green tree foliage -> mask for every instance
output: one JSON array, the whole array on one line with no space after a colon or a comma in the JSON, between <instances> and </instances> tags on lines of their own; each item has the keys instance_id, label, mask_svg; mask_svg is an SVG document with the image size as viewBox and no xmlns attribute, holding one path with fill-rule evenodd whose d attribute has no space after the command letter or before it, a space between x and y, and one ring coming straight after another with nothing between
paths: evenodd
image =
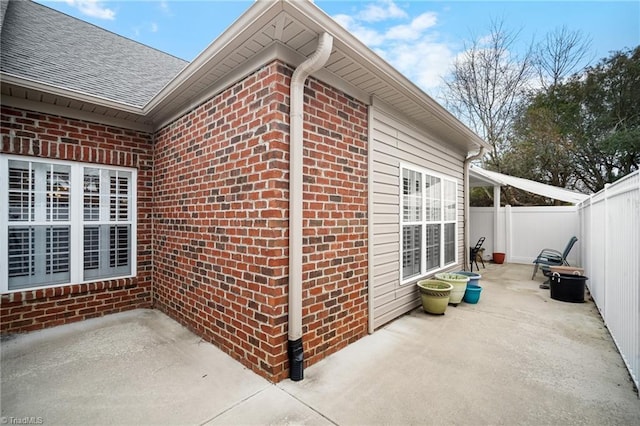
<instances>
[{"instance_id":1,"label":"green tree foliage","mask_svg":"<svg viewBox=\"0 0 640 426\"><path fill-rule=\"evenodd\" d=\"M612 182L640 168L640 45L633 50L617 52L594 67L588 69L582 79L575 77L572 82L581 92L580 115L582 124L575 154L576 160L576 173L587 188L594 192L603 188L606 183Z\"/></svg>"},{"instance_id":2,"label":"green tree foliage","mask_svg":"<svg viewBox=\"0 0 640 426\"><path fill-rule=\"evenodd\" d=\"M521 106L512 128L511 143L508 149L503 153L502 168L506 173L561 187L595 192L603 188L606 183L614 181L640 168L640 46L632 50L617 52L581 73L576 74L567 81L549 85L532 94Z\"/></svg>"}]
</instances>

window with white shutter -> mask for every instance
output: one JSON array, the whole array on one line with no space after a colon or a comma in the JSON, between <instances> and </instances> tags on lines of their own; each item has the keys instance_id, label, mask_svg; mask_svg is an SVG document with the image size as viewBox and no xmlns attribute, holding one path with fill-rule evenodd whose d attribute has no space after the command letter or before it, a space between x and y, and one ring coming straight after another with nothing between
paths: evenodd
<instances>
[{"instance_id":1,"label":"window with white shutter","mask_svg":"<svg viewBox=\"0 0 640 426\"><path fill-rule=\"evenodd\" d=\"M0 159L0 190L5 202L1 214L2 258L7 261L0 262L0 272L3 276L1 292L90 281L98 279L130 276L135 273L135 201L136 171L132 169L2 155Z\"/></svg>"},{"instance_id":2,"label":"window with white shutter","mask_svg":"<svg viewBox=\"0 0 640 426\"><path fill-rule=\"evenodd\" d=\"M454 180L428 171L409 166L403 166L401 171L402 175L401 238L402 282L408 282L439 270L456 263L457 205L457 185Z\"/></svg>"}]
</instances>

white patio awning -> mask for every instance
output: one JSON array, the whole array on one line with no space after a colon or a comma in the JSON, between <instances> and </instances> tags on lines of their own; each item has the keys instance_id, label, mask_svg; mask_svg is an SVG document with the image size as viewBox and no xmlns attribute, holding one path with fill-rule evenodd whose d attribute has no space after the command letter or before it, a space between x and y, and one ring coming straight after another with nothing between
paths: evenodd
<instances>
[{"instance_id":1,"label":"white patio awning","mask_svg":"<svg viewBox=\"0 0 640 426\"><path fill-rule=\"evenodd\" d=\"M525 179L485 170L476 166L470 166L470 187L497 186L511 186L529 192L553 199L577 204L589 197L589 195Z\"/></svg>"}]
</instances>

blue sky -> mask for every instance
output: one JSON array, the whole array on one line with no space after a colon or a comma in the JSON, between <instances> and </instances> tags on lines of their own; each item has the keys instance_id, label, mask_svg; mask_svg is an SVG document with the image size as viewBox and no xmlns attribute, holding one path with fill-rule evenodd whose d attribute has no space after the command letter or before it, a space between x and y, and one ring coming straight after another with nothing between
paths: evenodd
<instances>
[{"instance_id":1,"label":"blue sky","mask_svg":"<svg viewBox=\"0 0 640 426\"><path fill-rule=\"evenodd\" d=\"M613 51L640 46L640 1L472 1L360 0L356 1L316 0L315 3L428 93L436 95L455 58L473 38L486 36L492 20L502 20L508 30L519 32L518 43L514 48L516 55L532 42L539 41L549 32L563 26L572 31L580 31L591 40L590 58L595 62ZM37 0L43 4L186 60L192 60L202 51L251 5L253 1L185 0L110 1L106 0Z\"/></svg>"}]
</instances>

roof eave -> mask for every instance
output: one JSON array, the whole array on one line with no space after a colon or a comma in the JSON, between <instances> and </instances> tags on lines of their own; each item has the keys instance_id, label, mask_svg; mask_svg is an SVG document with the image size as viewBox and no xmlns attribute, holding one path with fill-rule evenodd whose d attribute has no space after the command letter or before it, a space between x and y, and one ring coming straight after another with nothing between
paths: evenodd
<instances>
[{"instance_id":1,"label":"roof eave","mask_svg":"<svg viewBox=\"0 0 640 426\"><path fill-rule=\"evenodd\" d=\"M116 102L112 100L78 91L72 90L58 86L52 85L2 72L0 72L0 80L3 83L18 86L28 90L33 90L51 94L51 95L64 97L73 99L78 101L115 109L138 115L143 115L143 109L137 106L122 102Z\"/></svg>"},{"instance_id":2,"label":"roof eave","mask_svg":"<svg viewBox=\"0 0 640 426\"><path fill-rule=\"evenodd\" d=\"M143 110L146 114L150 114L169 98L172 93L178 90L183 84L191 79L217 57L224 54L231 46L238 43L238 38L247 28L251 28L252 26L269 20L282 10L282 6L283 0L265 0L261 1L255 1L249 9L244 13L226 30L206 48L190 63L186 66L162 89L144 106Z\"/></svg>"},{"instance_id":3,"label":"roof eave","mask_svg":"<svg viewBox=\"0 0 640 426\"><path fill-rule=\"evenodd\" d=\"M182 87L197 79L197 75L205 71L207 66L215 63L228 54L229 50L240 44L283 11L304 24L311 30L319 33L327 32L334 37L334 44L339 44L358 58L358 62L379 73L385 82L426 110L458 135L458 142L462 148L468 151L478 150L481 146L489 150L491 146L418 87L310 1L263 0L254 2L250 8L188 65L151 100L143 109L145 114L152 115L161 110L177 91Z\"/></svg>"},{"instance_id":4,"label":"roof eave","mask_svg":"<svg viewBox=\"0 0 640 426\"><path fill-rule=\"evenodd\" d=\"M0 84L2 88L2 104L8 106L84 120L92 121L129 129L147 132L153 132L153 125L138 107L51 85L0 72ZM19 89L18 94L13 93L17 88Z\"/></svg>"},{"instance_id":5,"label":"roof eave","mask_svg":"<svg viewBox=\"0 0 640 426\"><path fill-rule=\"evenodd\" d=\"M380 71L385 79L390 85L395 86L407 96L414 99L417 103L425 106L441 121L467 138L467 149L471 150L481 148L490 149L491 145L486 142L427 94L415 84L368 47L361 41L325 13L311 1L294 1L285 3L284 10L297 15L296 18L312 20L319 28L330 33L354 52L362 61L367 62L375 69Z\"/></svg>"}]
</instances>

